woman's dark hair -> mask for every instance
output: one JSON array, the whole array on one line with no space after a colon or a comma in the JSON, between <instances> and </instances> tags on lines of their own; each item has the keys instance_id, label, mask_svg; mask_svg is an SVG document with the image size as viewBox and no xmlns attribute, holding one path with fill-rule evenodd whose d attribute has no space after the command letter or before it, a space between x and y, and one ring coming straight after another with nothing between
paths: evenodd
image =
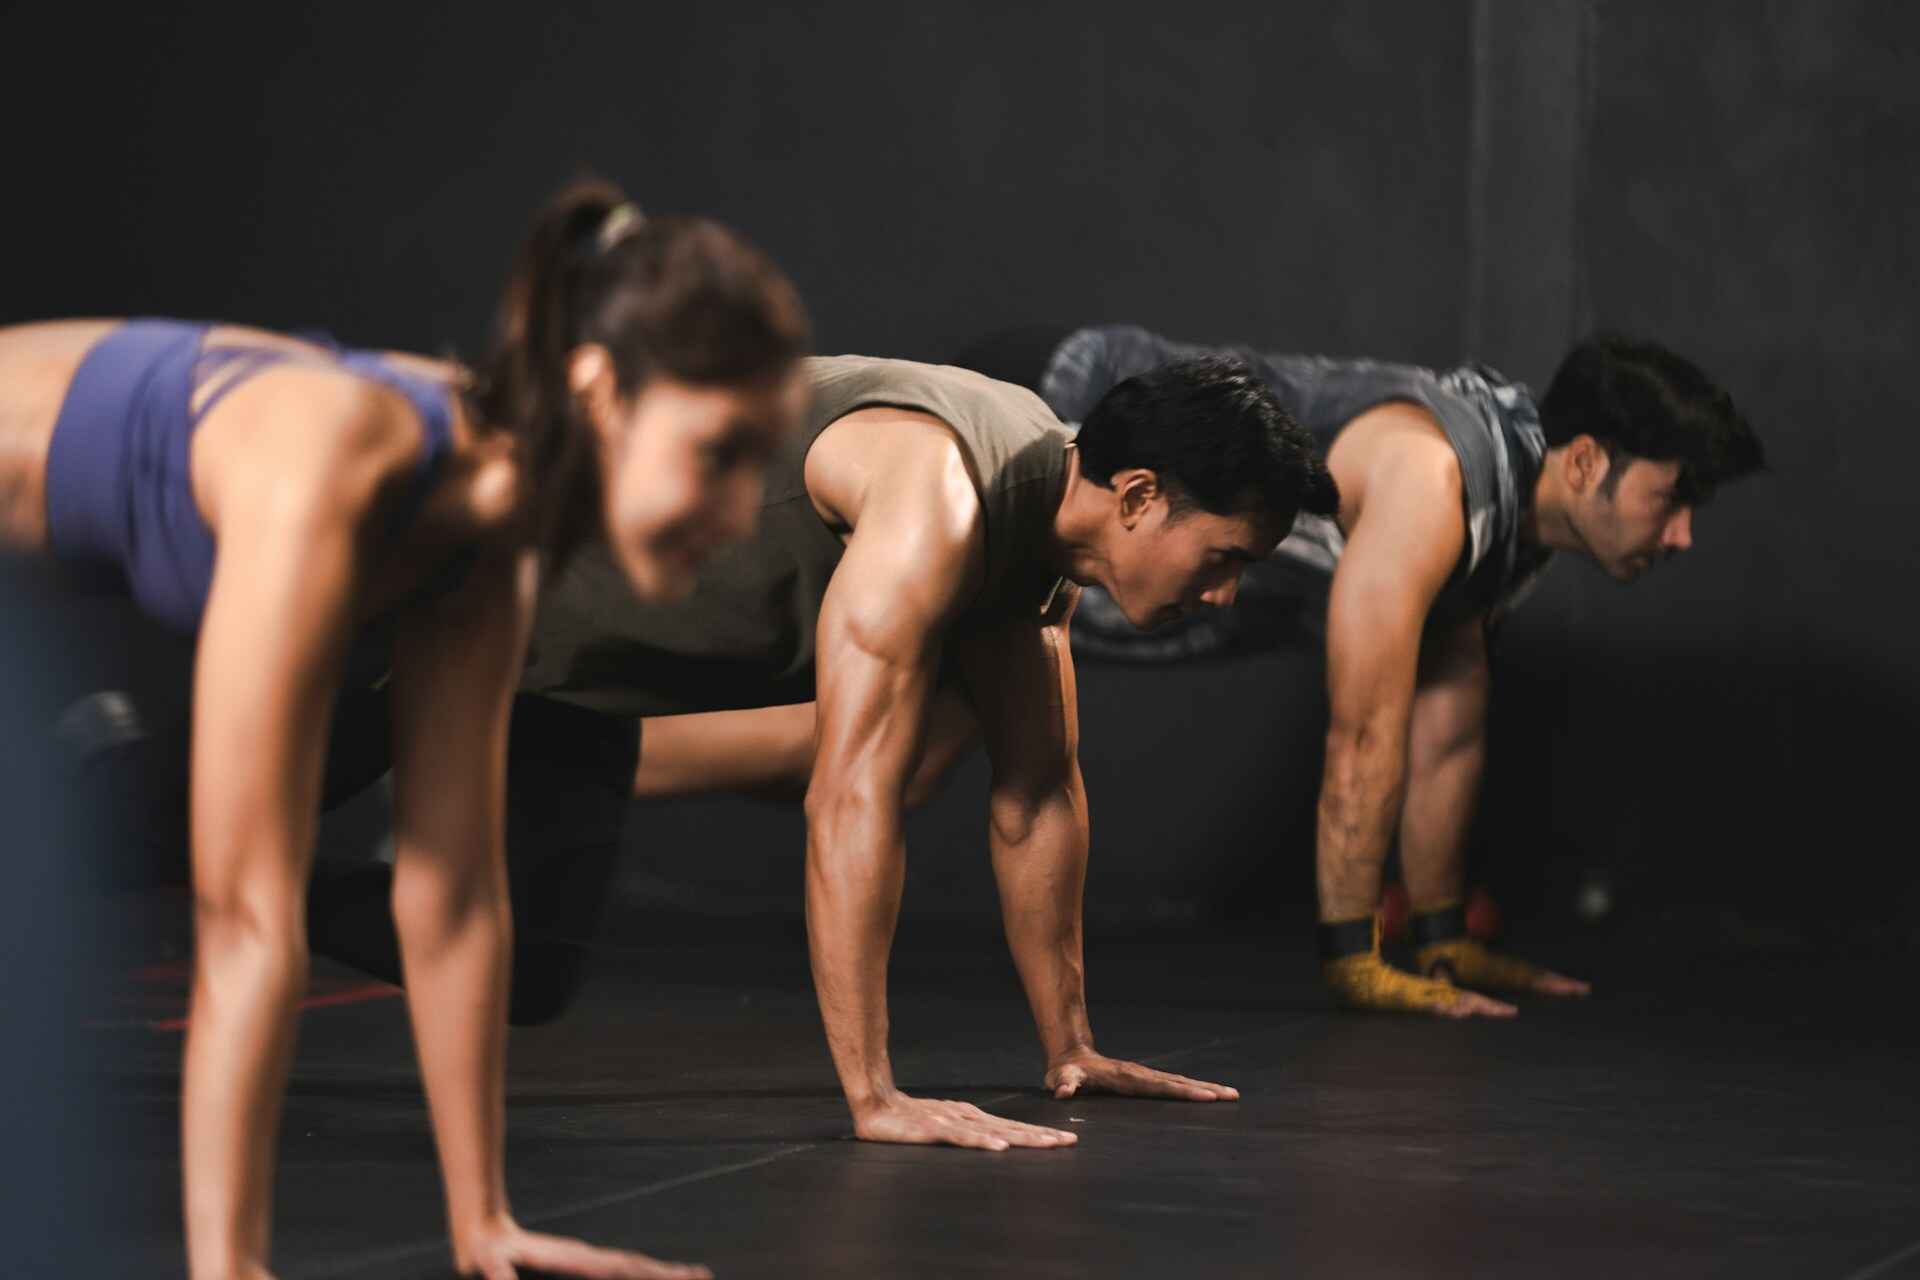
<instances>
[{"instance_id":1,"label":"woman's dark hair","mask_svg":"<svg viewBox=\"0 0 1920 1280\"><path fill-rule=\"evenodd\" d=\"M1172 362L1111 387L1087 416L1077 438L1083 473L1106 487L1122 469L1145 468L1155 472L1167 492L1175 516L1196 506L1218 515L1257 513L1271 517L1282 530L1301 512L1330 517L1338 511L1337 485L1308 435L1242 360L1209 356Z\"/></svg>"},{"instance_id":2,"label":"woman's dark hair","mask_svg":"<svg viewBox=\"0 0 1920 1280\"><path fill-rule=\"evenodd\" d=\"M515 260L499 307L491 350L477 374L473 398L478 420L513 433L523 481L533 494L528 509L530 538L556 563L602 528L602 488L592 432L576 411L567 373L570 353L582 343L602 344L612 356L618 389L628 395L658 374L697 384L748 384L779 377L809 348L809 322L793 283L764 254L715 221L683 217L642 217L617 185L585 178L564 188L539 212Z\"/></svg>"},{"instance_id":3,"label":"woman's dark hair","mask_svg":"<svg viewBox=\"0 0 1920 1280\"><path fill-rule=\"evenodd\" d=\"M1707 500L1718 486L1766 467L1762 444L1729 395L1692 362L1651 341L1604 333L1583 339L1563 360L1539 406L1543 432L1549 447L1559 447L1584 434L1598 441L1617 464L1621 456L1682 463L1676 494L1681 501L1696 505ZM1609 473L1608 484L1616 483L1625 465L1617 465Z\"/></svg>"}]
</instances>

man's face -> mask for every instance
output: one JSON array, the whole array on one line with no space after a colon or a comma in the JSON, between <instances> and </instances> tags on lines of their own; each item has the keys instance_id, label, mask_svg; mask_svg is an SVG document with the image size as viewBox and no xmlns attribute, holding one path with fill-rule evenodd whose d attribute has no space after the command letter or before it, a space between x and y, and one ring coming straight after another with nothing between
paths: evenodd
<instances>
[{"instance_id":1,"label":"man's face","mask_svg":"<svg viewBox=\"0 0 1920 1280\"><path fill-rule=\"evenodd\" d=\"M1165 495L1157 495L1144 504L1130 525L1123 519L1108 553L1110 580L1104 584L1129 623L1144 629L1158 628L1186 615L1201 605L1224 606L1233 602L1242 572L1249 565L1270 555L1279 537L1265 517L1252 514L1221 516L1193 507L1174 516Z\"/></svg>"},{"instance_id":2,"label":"man's face","mask_svg":"<svg viewBox=\"0 0 1920 1280\"><path fill-rule=\"evenodd\" d=\"M1632 582L1655 565L1691 547L1692 506L1679 500L1675 492L1682 468L1678 461L1654 461L1621 455L1610 466L1622 469L1606 483L1598 483L1581 496L1573 508L1574 524L1590 555L1608 575L1621 582Z\"/></svg>"}]
</instances>

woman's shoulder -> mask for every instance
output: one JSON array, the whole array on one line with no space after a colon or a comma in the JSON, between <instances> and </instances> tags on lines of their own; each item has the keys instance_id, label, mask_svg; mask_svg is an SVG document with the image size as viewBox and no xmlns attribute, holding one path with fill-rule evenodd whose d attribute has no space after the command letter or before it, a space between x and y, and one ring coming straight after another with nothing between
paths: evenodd
<instances>
[{"instance_id":1,"label":"woman's shoulder","mask_svg":"<svg viewBox=\"0 0 1920 1280\"><path fill-rule=\"evenodd\" d=\"M265 510L312 515L328 510L351 516L371 508L389 486L414 473L427 443L415 406L396 390L329 363L289 362L261 372L224 399L197 429L193 455L195 488L209 493L218 507L228 508L238 493L260 501Z\"/></svg>"}]
</instances>

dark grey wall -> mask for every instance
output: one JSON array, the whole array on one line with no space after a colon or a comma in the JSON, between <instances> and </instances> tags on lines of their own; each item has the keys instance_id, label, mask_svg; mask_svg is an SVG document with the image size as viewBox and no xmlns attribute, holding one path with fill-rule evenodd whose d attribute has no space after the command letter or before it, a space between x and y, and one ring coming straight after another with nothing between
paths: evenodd
<instances>
[{"instance_id":1,"label":"dark grey wall","mask_svg":"<svg viewBox=\"0 0 1920 1280\"><path fill-rule=\"evenodd\" d=\"M763 242L802 282L826 348L939 357L985 331L1032 321L1136 320L1177 335L1445 362L1473 354L1541 385L1568 339L1594 322L1647 331L1692 354L1730 386L1766 436L1778 474L1729 493L1700 520L1698 551L1632 591L1564 565L1505 637L1482 857L1488 874L1526 904L1592 863L1648 896L1723 897L1759 911L1883 912L1916 882L1894 843L1920 676L1906 640L1911 620L1912 296L1918 12L1900 5L1479 0L1114 5L1035 13L1014 5L838 5L825 14L605 4L532 7L481 22L472 6L210 6L117 14L44 6L3 19L12 59L0 99L12 128L0 317L161 311L333 328L354 342L473 350L519 228L546 190L585 166L611 174L654 208L714 212ZM1114 917L1305 901L1311 890L1303 823L1317 768L1318 671L1311 656L1161 672L1087 668L1082 681L1097 850L1091 898ZM639 838L659 891L700 901L795 902L800 857L794 816L717 800L650 811ZM914 900L935 911L987 905L976 764L916 827Z\"/></svg>"},{"instance_id":2,"label":"dark grey wall","mask_svg":"<svg viewBox=\"0 0 1920 1280\"><path fill-rule=\"evenodd\" d=\"M868 1L814 11L616 4L529 6L482 23L471 5L209 6L128 14L102 42L96 15L48 6L6 20L10 48L45 51L0 80L0 107L25 128L7 225L25 252L1 304L9 316L141 309L336 325L358 339L432 347L477 338L519 229L547 189L586 166L610 174L654 208L711 212L750 232L796 273L817 314L823 347L924 357L949 353L987 327L1130 316L1177 330L1401 349L1440 359L1457 344L1466 37L1459 6L1352 3L1202 7L1173 24L1147 3L1035 13L1022 4L904 6Z\"/></svg>"}]
</instances>

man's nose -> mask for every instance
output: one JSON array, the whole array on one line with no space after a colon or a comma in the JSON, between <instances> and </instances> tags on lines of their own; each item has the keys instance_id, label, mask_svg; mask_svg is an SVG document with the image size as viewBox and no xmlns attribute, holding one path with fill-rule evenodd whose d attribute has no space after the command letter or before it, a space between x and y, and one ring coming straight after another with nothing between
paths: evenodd
<instances>
[{"instance_id":1,"label":"man's nose","mask_svg":"<svg viewBox=\"0 0 1920 1280\"><path fill-rule=\"evenodd\" d=\"M1692 508L1683 506L1669 521L1663 535L1662 544L1670 553L1678 553L1689 549L1692 544Z\"/></svg>"},{"instance_id":2,"label":"man's nose","mask_svg":"<svg viewBox=\"0 0 1920 1280\"><path fill-rule=\"evenodd\" d=\"M1215 607L1226 607L1232 604L1237 594L1239 580L1238 575L1204 593L1200 598L1203 603Z\"/></svg>"}]
</instances>

